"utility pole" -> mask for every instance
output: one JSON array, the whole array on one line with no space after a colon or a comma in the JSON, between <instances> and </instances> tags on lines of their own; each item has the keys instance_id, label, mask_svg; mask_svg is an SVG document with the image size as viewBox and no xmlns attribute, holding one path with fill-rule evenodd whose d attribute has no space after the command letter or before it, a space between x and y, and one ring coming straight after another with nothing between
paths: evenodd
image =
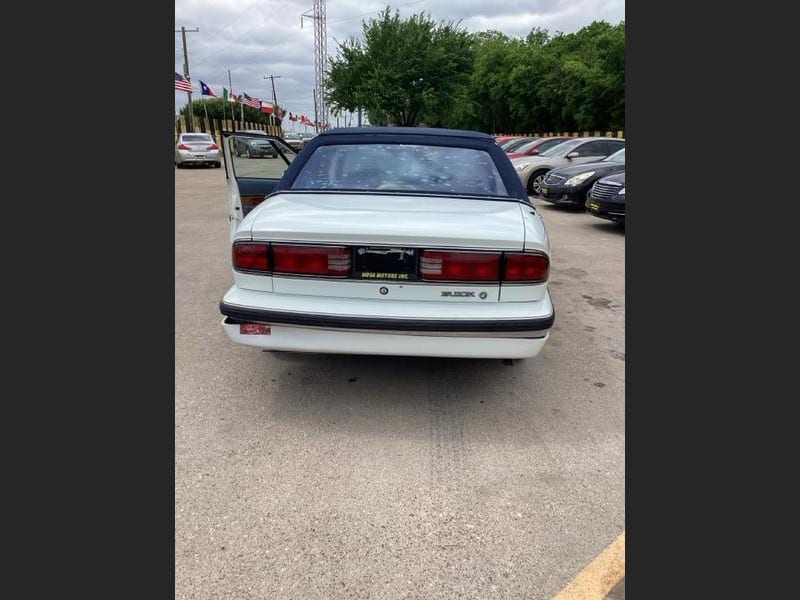
<instances>
[{"instance_id":1,"label":"utility pole","mask_svg":"<svg viewBox=\"0 0 800 600\"><path fill-rule=\"evenodd\" d=\"M273 104L273 112L271 115L271 120L273 120L273 117L278 109L275 87L274 79L282 77L279 75L269 75L264 77L264 79L270 79L272 84Z\"/></svg>"},{"instance_id":2,"label":"utility pole","mask_svg":"<svg viewBox=\"0 0 800 600\"><path fill-rule=\"evenodd\" d=\"M180 33L182 34L182 38L184 58L184 75L187 81L191 82L189 69L188 54L186 36L186 32L199 32L199 27L192 30L188 30L183 26L181 26ZM191 92L187 92L188 102L189 119L187 121L187 132L194 132L192 98ZM178 33L177 29L174 33Z\"/></svg>"},{"instance_id":3,"label":"utility pole","mask_svg":"<svg viewBox=\"0 0 800 600\"><path fill-rule=\"evenodd\" d=\"M327 36L326 13L326 0L313 0L313 9L301 14L301 29L305 18L311 19L314 23L314 51L315 73L315 96L314 100L315 116L315 128L318 133L320 120L328 121L327 114L327 107L325 103L325 71L327 67Z\"/></svg>"},{"instance_id":4,"label":"utility pole","mask_svg":"<svg viewBox=\"0 0 800 600\"><path fill-rule=\"evenodd\" d=\"M360 106L358 109L357 115L358 117L357 123L358 127L361 127L362 125L362 111Z\"/></svg>"}]
</instances>

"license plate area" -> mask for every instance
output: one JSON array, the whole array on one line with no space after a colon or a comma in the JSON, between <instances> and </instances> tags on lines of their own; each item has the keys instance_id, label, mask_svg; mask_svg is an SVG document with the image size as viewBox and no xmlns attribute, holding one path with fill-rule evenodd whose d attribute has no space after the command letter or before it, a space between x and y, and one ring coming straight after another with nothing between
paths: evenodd
<instances>
[{"instance_id":1,"label":"license plate area","mask_svg":"<svg viewBox=\"0 0 800 600\"><path fill-rule=\"evenodd\" d=\"M410 281L417 280L417 249L411 248L367 247L359 247L354 249L353 271L353 278L360 279L402 281Z\"/></svg>"}]
</instances>

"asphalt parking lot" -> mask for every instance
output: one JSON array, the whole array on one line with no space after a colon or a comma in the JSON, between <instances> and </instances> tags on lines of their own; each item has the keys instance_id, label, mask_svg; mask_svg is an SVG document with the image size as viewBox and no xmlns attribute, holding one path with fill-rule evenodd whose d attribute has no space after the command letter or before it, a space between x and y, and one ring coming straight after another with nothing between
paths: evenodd
<instances>
[{"instance_id":1,"label":"asphalt parking lot","mask_svg":"<svg viewBox=\"0 0 800 600\"><path fill-rule=\"evenodd\" d=\"M352 598L502 598L551 599L624 532L625 233L618 225L538 201L550 235L553 253L550 286L557 318L550 340L538 357L505 365L501 361L350 356L272 354L232 344L221 329L218 302L232 282L224 169L176 169L175 242L175 421L176 599ZM624 579L612 597L624 598Z\"/></svg>"}]
</instances>

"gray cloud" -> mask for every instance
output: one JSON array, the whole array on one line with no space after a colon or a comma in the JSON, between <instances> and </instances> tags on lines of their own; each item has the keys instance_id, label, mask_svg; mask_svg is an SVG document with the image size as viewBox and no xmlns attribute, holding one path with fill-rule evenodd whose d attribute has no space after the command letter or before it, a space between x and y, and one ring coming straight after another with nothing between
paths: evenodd
<instances>
[{"instance_id":1,"label":"gray cloud","mask_svg":"<svg viewBox=\"0 0 800 600\"><path fill-rule=\"evenodd\" d=\"M262 78L268 74L282 75L275 83L279 103L291 112L307 114L313 118L313 28L310 19L300 29L300 15L312 8L312 0L175 0L175 25L201 29L198 33L187 34L192 79L199 88L198 79L208 83L221 95L223 85L229 88L227 70L230 69L234 92L269 99L272 95L270 81ZM624 0L507 0L501 5L483 0L399 0L391 6L398 8L402 16L428 11L435 21L459 21L469 31L498 30L508 35L523 37L535 26L551 31L573 32L597 19L616 23L624 19ZM387 5L385 1L363 0L328 0L327 6L328 54L336 55L336 40L341 42L351 36L360 37L362 21L373 17ZM181 34L175 34L175 69L183 73ZM186 94L175 92L175 112L186 103Z\"/></svg>"}]
</instances>

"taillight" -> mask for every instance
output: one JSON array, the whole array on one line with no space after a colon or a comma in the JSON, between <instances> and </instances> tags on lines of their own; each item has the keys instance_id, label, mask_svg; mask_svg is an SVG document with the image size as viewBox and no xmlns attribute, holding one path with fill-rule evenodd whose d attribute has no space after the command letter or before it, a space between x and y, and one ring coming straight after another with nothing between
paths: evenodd
<instances>
[{"instance_id":1,"label":"taillight","mask_svg":"<svg viewBox=\"0 0 800 600\"><path fill-rule=\"evenodd\" d=\"M213 144L209 146L208 145L207 150L219 150L219 149L218 145L214 144Z\"/></svg>"},{"instance_id":2,"label":"taillight","mask_svg":"<svg viewBox=\"0 0 800 600\"><path fill-rule=\"evenodd\" d=\"M426 250L421 253L420 266L420 272L422 280L443 281L500 281L500 254L488 253L453 252Z\"/></svg>"},{"instance_id":3,"label":"taillight","mask_svg":"<svg viewBox=\"0 0 800 600\"><path fill-rule=\"evenodd\" d=\"M184 144L179 144L178 147L178 149L183 150L191 150L191 149L188 145Z\"/></svg>"},{"instance_id":4,"label":"taillight","mask_svg":"<svg viewBox=\"0 0 800 600\"><path fill-rule=\"evenodd\" d=\"M349 248L336 246L308 246L273 244L272 248L274 265L272 270L276 273L311 275L334 276L346 277L352 273L352 253Z\"/></svg>"},{"instance_id":5,"label":"taillight","mask_svg":"<svg viewBox=\"0 0 800 600\"><path fill-rule=\"evenodd\" d=\"M232 252L234 269L248 271L269 271L269 245L265 243L234 242Z\"/></svg>"},{"instance_id":6,"label":"taillight","mask_svg":"<svg viewBox=\"0 0 800 600\"><path fill-rule=\"evenodd\" d=\"M505 258L504 281L510 281L536 283L547 281L549 274L549 260L547 256L543 254L505 254Z\"/></svg>"}]
</instances>

